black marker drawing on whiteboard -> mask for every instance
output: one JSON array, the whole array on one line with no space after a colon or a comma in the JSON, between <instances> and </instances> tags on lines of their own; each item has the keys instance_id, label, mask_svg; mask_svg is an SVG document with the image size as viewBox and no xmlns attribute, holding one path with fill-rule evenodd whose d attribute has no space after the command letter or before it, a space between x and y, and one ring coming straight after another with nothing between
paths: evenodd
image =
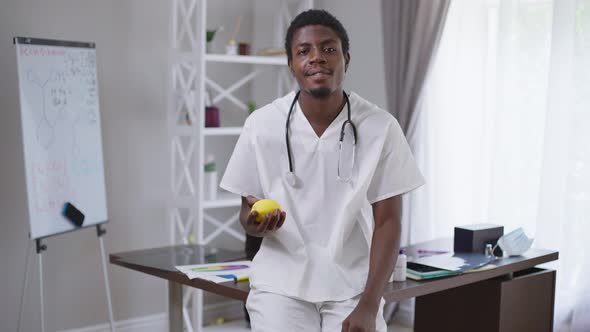
<instances>
[{"instance_id":1,"label":"black marker drawing on whiteboard","mask_svg":"<svg viewBox=\"0 0 590 332\"><path fill-rule=\"evenodd\" d=\"M81 89L74 94L85 96L76 102L77 107L70 110L74 115L71 123L72 143L72 155L77 158L81 158L77 163L78 166L86 165L90 162L84 159L81 150L80 152L81 139L91 131L89 127L95 127L98 122L98 95L96 77L96 56L92 51L84 50L80 50L75 53L70 53L64 61L66 71L69 75L71 80L78 84L70 84L70 87L75 87Z\"/></svg>"},{"instance_id":2,"label":"black marker drawing on whiteboard","mask_svg":"<svg viewBox=\"0 0 590 332\"><path fill-rule=\"evenodd\" d=\"M37 124L37 140L43 148L48 149L53 143L55 139L55 127L59 119L65 118L65 108L67 104L67 95L65 89L60 87L60 82L65 82L66 79L64 74L60 72L52 72L45 81L42 81L37 74L30 68L27 73L27 77L29 81L40 88L41 94L41 102L40 109L36 113L41 116Z\"/></svg>"}]
</instances>

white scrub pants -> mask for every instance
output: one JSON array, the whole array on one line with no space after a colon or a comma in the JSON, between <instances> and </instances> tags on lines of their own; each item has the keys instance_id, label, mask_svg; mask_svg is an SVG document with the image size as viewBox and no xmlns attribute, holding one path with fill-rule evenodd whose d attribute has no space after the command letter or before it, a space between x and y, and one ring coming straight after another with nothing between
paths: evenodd
<instances>
[{"instance_id":1,"label":"white scrub pants","mask_svg":"<svg viewBox=\"0 0 590 332\"><path fill-rule=\"evenodd\" d=\"M308 302L285 296L251 289L246 304L250 319L253 332L280 332L284 331L323 332L341 332L343 322L357 305L361 295L342 301L331 301L315 303ZM376 319L376 332L387 332L387 327L383 315L384 300L382 299Z\"/></svg>"}]
</instances>

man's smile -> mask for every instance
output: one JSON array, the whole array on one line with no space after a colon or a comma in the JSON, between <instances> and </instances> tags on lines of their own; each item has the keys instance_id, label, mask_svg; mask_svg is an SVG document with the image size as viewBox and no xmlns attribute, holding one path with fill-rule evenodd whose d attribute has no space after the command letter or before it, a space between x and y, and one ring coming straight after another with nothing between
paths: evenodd
<instances>
[{"instance_id":1,"label":"man's smile","mask_svg":"<svg viewBox=\"0 0 590 332\"><path fill-rule=\"evenodd\" d=\"M324 69L313 69L306 72L305 75L308 76L315 78L325 78L332 75L332 73L330 70Z\"/></svg>"}]
</instances>

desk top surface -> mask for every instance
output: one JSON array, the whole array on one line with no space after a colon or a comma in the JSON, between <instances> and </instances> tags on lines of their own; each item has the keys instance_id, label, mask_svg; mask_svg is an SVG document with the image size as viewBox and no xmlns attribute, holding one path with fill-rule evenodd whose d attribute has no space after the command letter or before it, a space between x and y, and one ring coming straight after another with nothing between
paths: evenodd
<instances>
[{"instance_id":1,"label":"desk top surface","mask_svg":"<svg viewBox=\"0 0 590 332\"><path fill-rule=\"evenodd\" d=\"M417 281L408 279L403 282L392 282L387 285L384 292L384 297L387 302L391 302L429 294L469 284L488 279L494 278L535 267L537 265L553 261L558 259L558 251L533 248L521 256L505 257L495 260L492 264L498 266L495 268L472 273L466 273L454 276L427 280ZM451 252L453 249L453 238L443 239L430 241L410 246L405 250L408 257L412 256L417 258L419 250L442 250Z\"/></svg>"},{"instance_id":2,"label":"desk top surface","mask_svg":"<svg viewBox=\"0 0 590 332\"><path fill-rule=\"evenodd\" d=\"M249 290L249 283L230 281L218 284L200 279L191 280L173 267L177 265L186 265L232 261L244 259L243 253L211 248L195 245L180 245L110 254L110 263L121 266L185 285L198 288L242 301L246 300ZM396 282L390 283L385 287L384 297L387 302L395 301L420 296L493 278L523 270L558 259L558 251L533 248L521 256L500 258L494 262L497 268L474 273L468 273L456 276L422 281L407 280L403 282ZM419 250L433 250L452 251L453 239L442 239L417 244L406 248L407 255L415 257L419 256Z\"/></svg>"}]
</instances>

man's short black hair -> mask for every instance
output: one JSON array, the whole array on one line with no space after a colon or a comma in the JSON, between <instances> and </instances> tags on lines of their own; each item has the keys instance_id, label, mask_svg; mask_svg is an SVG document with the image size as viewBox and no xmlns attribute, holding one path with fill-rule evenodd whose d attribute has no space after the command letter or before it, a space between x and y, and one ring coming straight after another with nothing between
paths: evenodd
<instances>
[{"instance_id":1,"label":"man's short black hair","mask_svg":"<svg viewBox=\"0 0 590 332\"><path fill-rule=\"evenodd\" d=\"M344 55L349 51L349 39L346 30L338 19L328 12L324 10L310 9L299 14L294 18L287 30L285 41L285 47L288 59L290 62L292 58L292 53L291 46L294 34L300 28L310 25L321 25L332 29L338 36L341 41Z\"/></svg>"}]
</instances>

